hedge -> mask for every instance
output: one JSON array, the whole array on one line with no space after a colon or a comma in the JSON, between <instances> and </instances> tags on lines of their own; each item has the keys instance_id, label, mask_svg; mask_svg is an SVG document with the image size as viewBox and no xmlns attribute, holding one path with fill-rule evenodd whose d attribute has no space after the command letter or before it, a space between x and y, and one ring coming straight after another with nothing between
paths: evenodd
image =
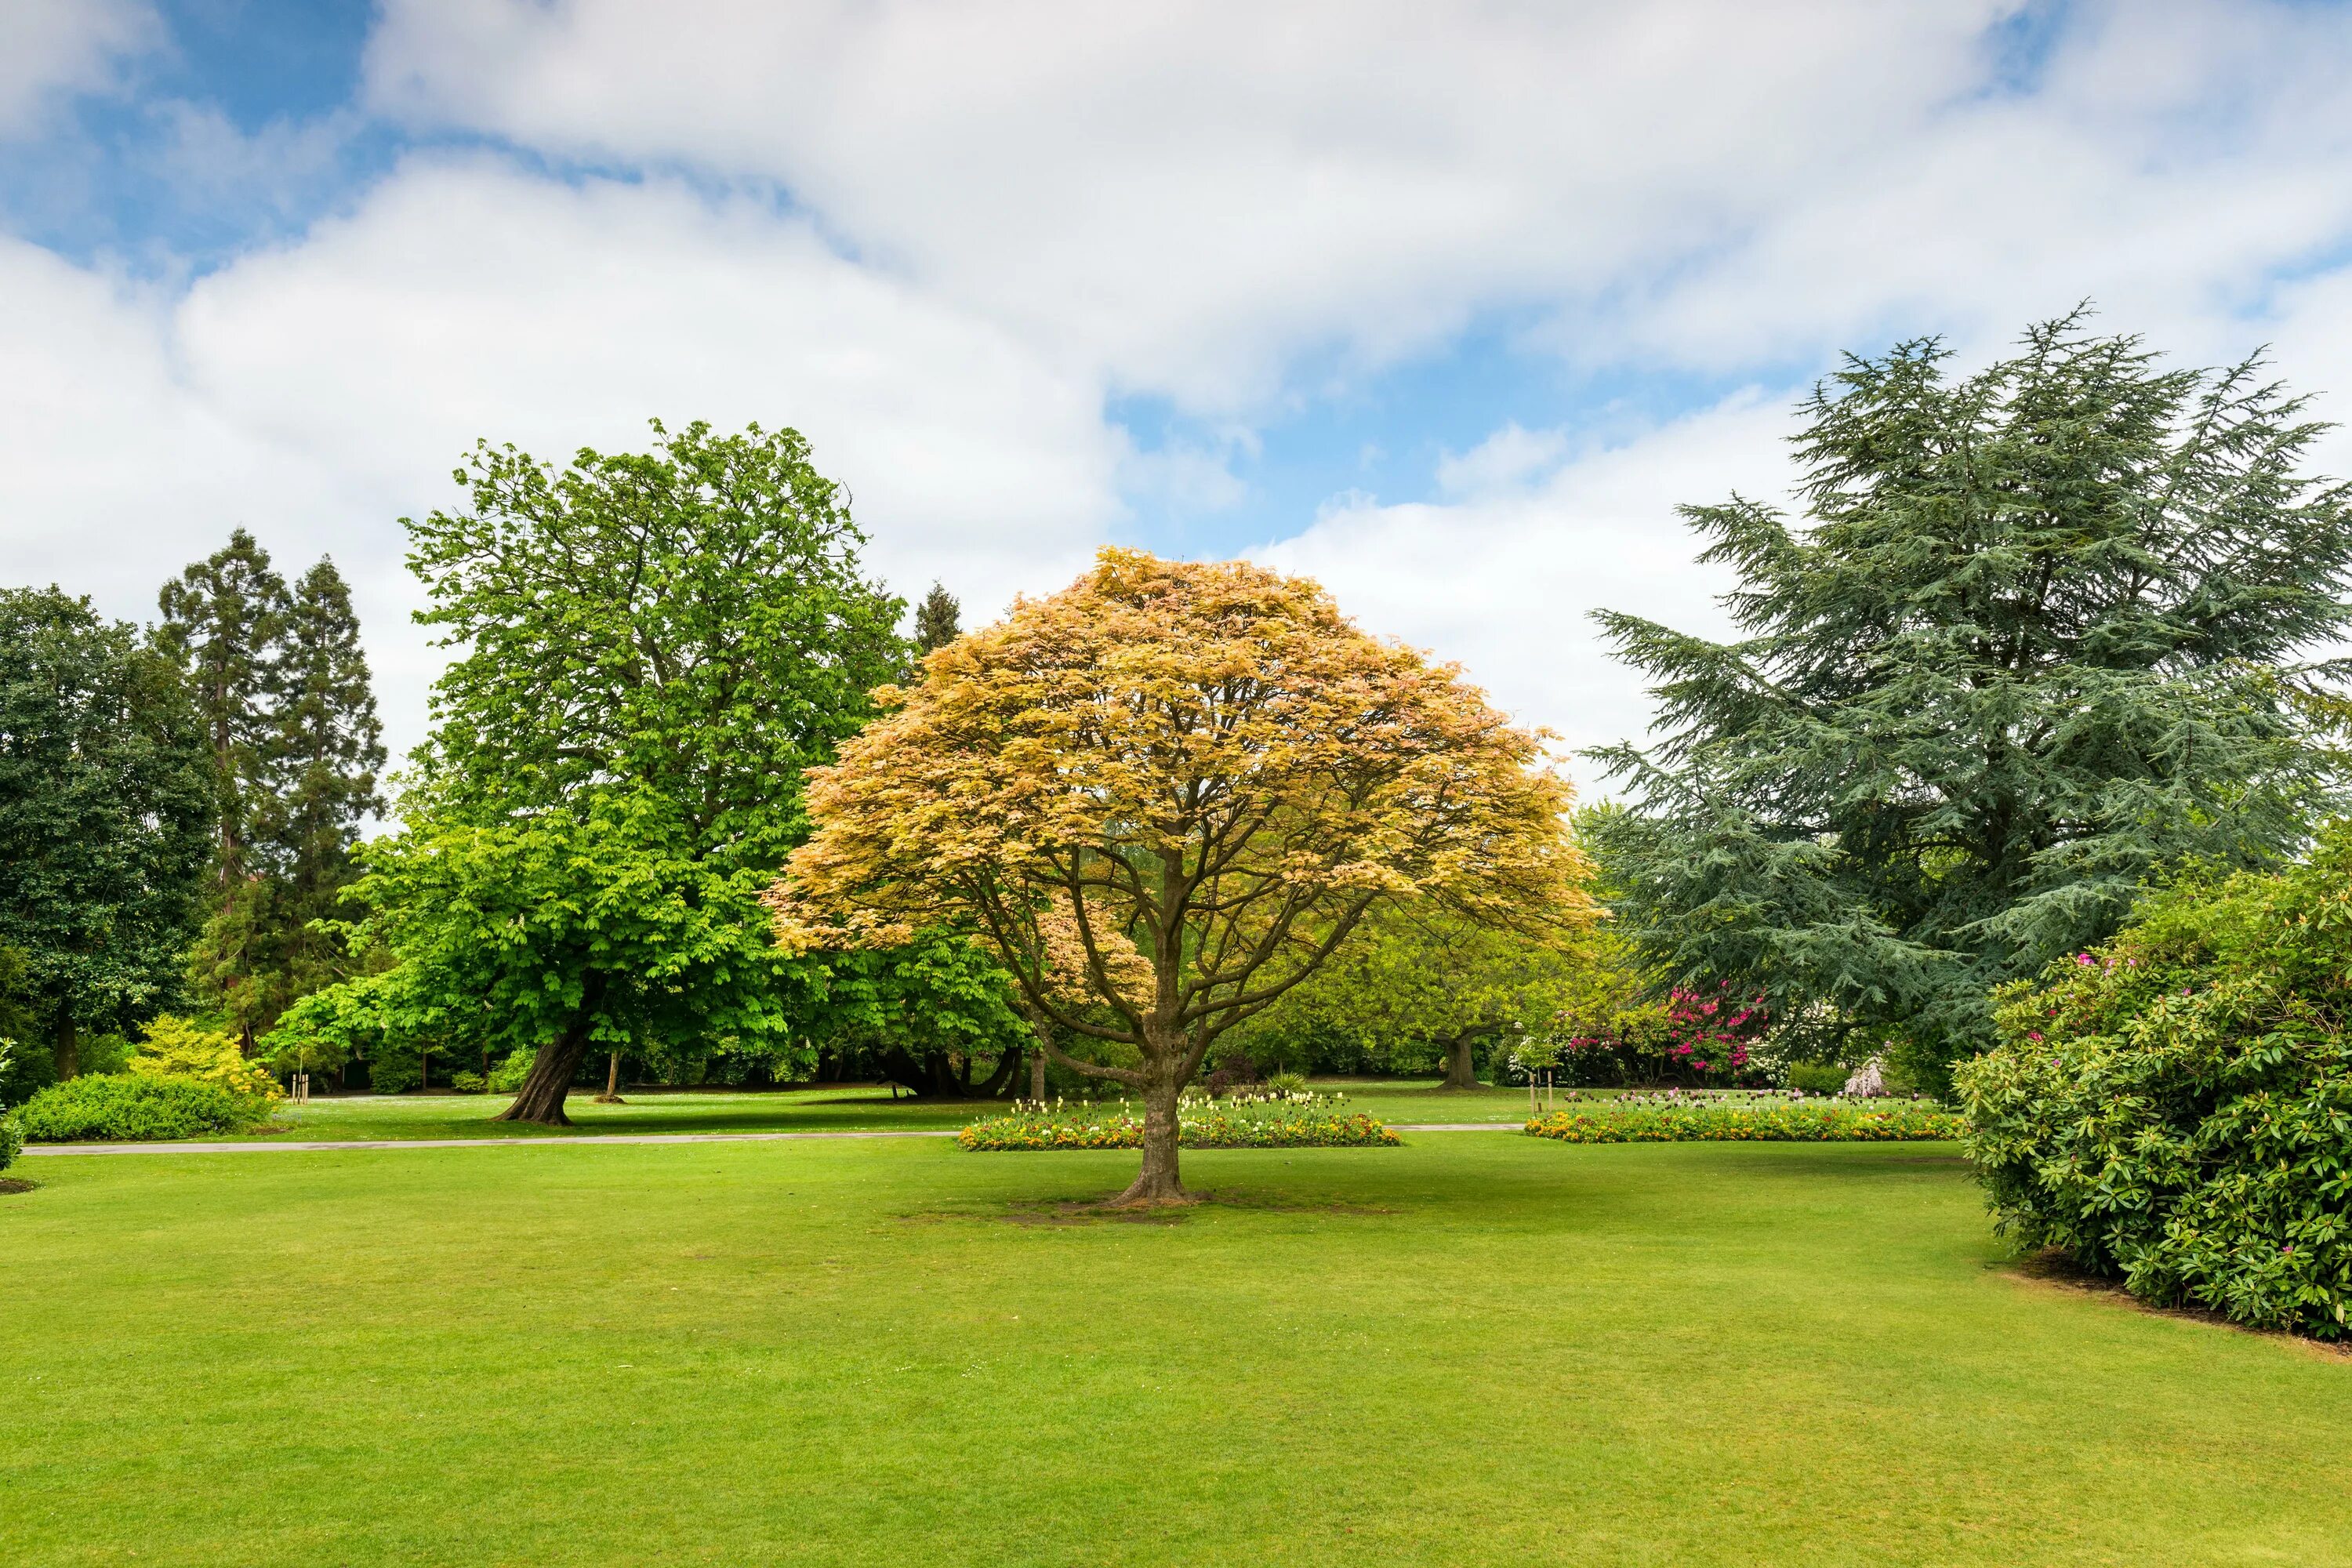
<instances>
[{"instance_id":1,"label":"hedge","mask_svg":"<svg viewBox=\"0 0 2352 1568\"><path fill-rule=\"evenodd\" d=\"M1188 1102L1179 1114L1179 1143L1183 1148L1390 1147L1402 1142L1381 1120L1362 1112L1345 1113L1330 1104L1308 1104L1264 1111ZM1144 1121L1126 1110L1101 1115L1081 1108L1076 1114L1040 1109L978 1120L958 1133L957 1144L967 1151L997 1152L1140 1148Z\"/></svg>"},{"instance_id":2,"label":"hedge","mask_svg":"<svg viewBox=\"0 0 2352 1568\"><path fill-rule=\"evenodd\" d=\"M33 1142L163 1141L236 1132L268 1116L266 1103L236 1095L215 1085L187 1079L132 1073L81 1076L51 1086L35 1096L18 1111L24 1136Z\"/></svg>"}]
</instances>

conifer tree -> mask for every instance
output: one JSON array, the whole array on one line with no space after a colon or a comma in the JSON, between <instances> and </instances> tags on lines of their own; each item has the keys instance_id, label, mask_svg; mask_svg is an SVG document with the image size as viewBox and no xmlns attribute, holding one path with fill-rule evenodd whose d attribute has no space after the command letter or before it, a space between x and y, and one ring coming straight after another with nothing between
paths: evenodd
<instances>
[{"instance_id":1,"label":"conifer tree","mask_svg":"<svg viewBox=\"0 0 2352 1568\"><path fill-rule=\"evenodd\" d=\"M918 658L954 641L961 635L960 601L936 580L917 608L913 638Z\"/></svg>"},{"instance_id":2,"label":"conifer tree","mask_svg":"<svg viewBox=\"0 0 2352 1568\"><path fill-rule=\"evenodd\" d=\"M272 655L289 605L286 585L248 531L238 527L227 545L163 586L158 645L181 664L205 731L217 791L215 871L222 889L232 889L247 872L254 815L266 790L274 725L271 702Z\"/></svg>"},{"instance_id":3,"label":"conifer tree","mask_svg":"<svg viewBox=\"0 0 2352 1568\"><path fill-rule=\"evenodd\" d=\"M1743 497L1683 512L1741 583L1725 600L1740 637L1717 644L1615 612L1598 617L1661 701L1660 744L1603 750L1636 809L1595 820L1595 841L1619 887L1620 928L1669 983L1764 995L1775 1016L1864 1032L1937 1083L1950 1062L1990 1043L1989 989L2111 935L2147 879L2185 861L2242 865L2298 845L2316 816L2342 806L2335 754L2311 716L2329 710L2337 665L2307 660L2352 626L2352 487L2306 477L2301 462L2321 426L2252 360L2219 372L2162 368L2137 338L2094 335L2080 312L2030 330L2018 354L1966 377L1951 374L1948 350L1927 340L1847 364L1802 405L1803 525Z\"/></svg>"},{"instance_id":4,"label":"conifer tree","mask_svg":"<svg viewBox=\"0 0 2352 1568\"><path fill-rule=\"evenodd\" d=\"M193 566L163 591L166 646L183 659L205 717L225 819L218 855L219 893L190 962L198 999L240 1029L247 1046L295 999L347 973L348 955L312 924L340 915L339 893L354 874L351 855L364 818L383 806L375 786L386 755L348 588L330 560L323 559L289 590L249 534L239 529L225 550Z\"/></svg>"}]
</instances>

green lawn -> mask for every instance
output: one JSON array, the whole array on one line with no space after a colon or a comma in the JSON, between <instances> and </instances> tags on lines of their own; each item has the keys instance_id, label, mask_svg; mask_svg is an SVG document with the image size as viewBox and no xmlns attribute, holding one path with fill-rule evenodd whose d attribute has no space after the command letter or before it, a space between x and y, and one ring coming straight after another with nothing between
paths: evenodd
<instances>
[{"instance_id":1,"label":"green lawn","mask_svg":"<svg viewBox=\"0 0 2352 1568\"><path fill-rule=\"evenodd\" d=\"M2352 1361L2013 1277L2002 1265L1963 1166L1940 1146L1564 1146L1479 1132L1418 1135L1405 1149L1188 1153L1187 1178L1229 1200L1159 1221L1108 1220L1053 1207L1123 1184L1132 1154L968 1155L935 1140L28 1159L40 1188L0 1199L0 1552L7 1563L386 1563L2017 1564L2352 1563Z\"/></svg>"},{"instance_id":2,"label":"green lawn","mask_svg":"<svg viewBox=\"0 0 2352 1568\"><path fill-rule=\"evenodd\" d=\"M789 1091L630 1090L620 1106L597 1106L590 1090L574 1092L566 1109L577 1126L571 1131L491 1121L509 1102L507 1096L436 1094L319 1099L305 1106L280 1106L269 1140L283 1141L586 1136L595 1134L957 1128L998 1108L998 1101L894 1101L886 1088L845 1085ZM1345 1094L1350 1104L1393 1121L1517 1123L1526 1120L1528 1099L1525 1089L1444 1093L1429 1082L1332 1080L1317 1084L1318 1090Z\"/></svg>"}]
</instances>

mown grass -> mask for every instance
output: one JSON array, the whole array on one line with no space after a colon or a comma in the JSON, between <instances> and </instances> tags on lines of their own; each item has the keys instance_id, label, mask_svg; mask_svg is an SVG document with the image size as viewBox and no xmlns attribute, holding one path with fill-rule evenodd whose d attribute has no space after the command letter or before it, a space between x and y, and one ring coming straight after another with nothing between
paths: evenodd
<instances>
[{"instance_id":1,"label":"mown grass","mask_svg":"<svg viewBox=\"0 0 2352 1568\"><path fill-rule=\"evenodd\" d=\"M23 1169L43 1184L0 1205L0 1557L13 1563L2339 1563L2352 1562L2352 1505L2337 1461L2352 1438L2352 1362L2017 1277L1988 1234L1977 1194L1947 1146L1566 1146L1503 1134L1444 1133L1397 1149L1188 1153L1187 1179L1226 1200L1159 1220L1108 1219L1074 1205L1124 1184L1132 1153L984 1158L932 1140L34 1159Z\"/></svg>"}]
</instances>

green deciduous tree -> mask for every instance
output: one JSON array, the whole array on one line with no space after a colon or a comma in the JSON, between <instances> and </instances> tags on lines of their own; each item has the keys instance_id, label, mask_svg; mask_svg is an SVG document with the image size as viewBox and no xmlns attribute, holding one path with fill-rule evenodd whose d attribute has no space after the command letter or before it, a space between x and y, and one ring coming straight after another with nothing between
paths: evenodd
<instances>
[{"instance_id":1,"label":"green deciduous tree","mask_svg":"<svg viewBox=\"0 0 2352 1568\"><path fill-rule=\"evenodd\" d=\"M1762 994L1777 1017L1824 1016L1893 1038L1929 1079L1989 1040L1988 989L2110 933L2152 869L2191 858L2242 864L2293 846L2336 789L2332 757L2309 722L2332 667L2299 661L2347 626L2352 492L2300 471L2318 426L2252 362L2219 373L2163 369L2136 338L2094 336L2078 315L2032 329L2016 355L1964 376L1933 341L1848 363L1802 405L1803 525L1744 498L1684 512L1741 584L1726 600L1741 637L1717 644L1618 613L1600 616L1628 660L1652 677L1665 740L1602 752L1638 809L1595 822L1626 927L1646 967L1707 994Z\"/></svg>"},{"instance_id":2,"label":"green deciduous tree","mask_svg":"<svg viewBox=\"0 0 2352 1568\"><path fill-rule=\"evenodd\" d=\"M213 847L215 800L206 737L171 658L145 645L134 626L99 618L86 602L52 590L0 590L0 942L23 955L19 1005L51 1045L58 1078L73 1076L81 1030L126 1030L166 1005L178 986Z\"/></svg>"},{"instance_id":3,"label":"green deciduous tree","mask_svg":"<svg viewBox=\"0 0 2352 1568\"><path fill-rule=\"evenodd\" d=\"M1393 1068L1414 1057L1444 1063L1447 1089L1477 1089L1476 1062L1481 1047L1501 1040L1549 1036L1560 1011L1575 997L1591 938L1580 923L1548 930L1548 910L1529 910L1526 920L1506 926L1475 923L1440 907L1406 904L1378 912L1318 972L1246 1028L1241 1040L1245 1049L1257 1036L1320 1028L1328 1030Z\"/></svg>"},{"instance_id":4,"label":"green deciduous tree","mask_svg":"<svg viewBox=\"0 0 2352 1568\"><path fill-rule=\"evenodd\" d=\"M593 1043L659 1045L694 1031L754 1044L782 1064L800 1059L790 1013L814 1005L823 970L775 953L757 894L805 832L801 779L867 717L867 693L902 667L898 602L861 574L846 497L812 467L805 441L792 430L716 436L699 423L672 436L656 423L651 453L607 455L583 449L562 471L511 448L480 445L459 477L469 505L411 522L412 561L433 602L418 617L461 652L434 689L435 727L402 808L402 829L364 849L367 931L399 960L399 980L377 983L411 1034L538 1047L531 1074L507 1117L561 1123L567 1089Z\"/></svg>"}]
</instances>

